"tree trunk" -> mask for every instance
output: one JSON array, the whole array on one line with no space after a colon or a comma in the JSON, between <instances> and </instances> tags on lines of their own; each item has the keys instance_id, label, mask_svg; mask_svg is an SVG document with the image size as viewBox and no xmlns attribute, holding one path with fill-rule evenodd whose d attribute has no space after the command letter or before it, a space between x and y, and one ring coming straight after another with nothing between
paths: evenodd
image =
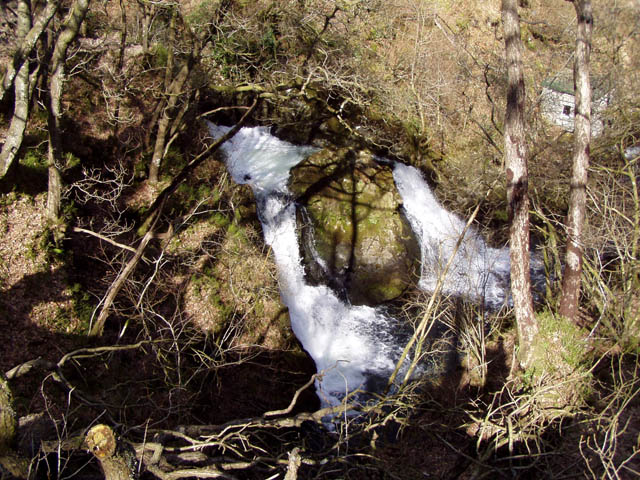
<instances>
[{"instance_id":1,"label":"tree trunk","mask_svg":"<svg viewBox=\"0 0 640 480\"><path fill-rule=\"evenodd\" d=\"M142 15L141 24L141 41L143 49L143 54L146 55L149 53L149 31L151 24L152 11L154 8L152 5L148 5L145 0L138 0L138 4Z\"/></svg>"},{"instance_id":2,"label":"tree trunk","mask_svg":"<svg viewBox=\"0 0 640 480\"><path fill-rule=\"evenodd\" d=\"M174 61L174 47L176 43L176 30L177 8L175 5L171 7L171 17L169 27L169 36L167 54L167 61L165 70L164 87L165 92L169 91L170 86L173 75Z\"/></svg>"},{"instance_id":3,"label":"tree trunk","mask_svg":"<svg viewBox=\"0 0 640 480\"><path fill-rule=\"evenodd\" d=\"M160 168L164 155L167 132L170 128L173 114L177 104L184 91L188 78L199 55L200 49L198 46L194 46L189 58L180 70L165 92L167 99L159 121L154 146L154 150L149 171L149 179L150 183L154 184L158 182Z\"/></svg>"},{"instance_id":4,"label":"tree trunk","mask_svg":"<svg viewBox=\"0 0 640 480\"><path fill-rule=\"evenodd\" d=\"M14 101L14 111L6 137L0 153L0 179L5 175L16 157L22 144L29 114L30 94L31 90L29 73L30 61L25 61L20 68L15 78L14 83L15 100ZM22 43L31 28L31 15L30 2L27 0L20 0L17 8L18 18L16 35L18 39L18 43Z\"/></svg>"},{"instance_id":5,"label":"tree trunk","mask_svg":"<svg viewBox=\"0 0 640 480\"><path fill-rule=\"evenodd\" d=\"M7 66L0 83L0 102L4 98L4 94L12 85L17 74L21 70L22 66L35 47L38 40L47 27L50 21L57 12L59 5L59 0L48 0L46 6L26 34L22 42L19 42L18 48L13 55L12 62Z\"/></svg>"},{"instance_id":6,"label":"tree trunk","mask_svg":"<svg viewBox=\"0 0 640 480\"><path fill-rule=\"evenodd\" d=\"M158 126L152 159L149 172L149 181L154 184L158 182L159 172L162 160L164 157L164 149L167 132L169 128L171 119L171 112L174 108L177 101L177 95L171 95L171 90L174 62L174 53L177 7L173 5L172 9L169 30L168 52L165 70L164 87L164 93L167 98L163 101L165 104Z\"/></svg>"},{"instance_id":7,"label":"tree trunk","mask_svg":"<svg viewBox=\"0 0 640 480\"><path fill-rule=\"evenodd\" d=\"M577 30L574 69L574 79L575 101L574 145L570 197L567 224L567 245L559 313L569 319L575 321L579 308L582 268L582 236L586 206L586 187L588 178L591 132L591 90L589 72L591 41L593 22L592 9L590 0L574 0L573 2L577 17Z\"/></svg>"},{"instance_id":8,"label":"tree trunk","mask_svg":"<svg viewBox=\"0 0 640 480\"><path fill-rule=\"evenodd\" d=\"M121 91L124 90L123 85L124 78L123 75L124 59L126 47L127 35L127 24L126 11L123 0L120 0L119 3L121 15L121 23L122 27L120 41L120 46L116 68L116 73L113 77L118 86ZM113 137L116 138L118 137L120 122L120 113L121 99L119 95L115 96ZM83 22L83 26L87 23Z\"/></svg>"},{"instance_id":9,"label":"tree trunk","mask_svg":"<svg viewBox=\"0 0 640 480\"><path fill-rule=\"evenodd\" d=\"M47 209L47 217L53 222L57 222L59 217L62 186L60 170L61 160L61 139L60 124L62 116L61 100L64 86L65 66L68 48L76 37L89 7L90 0L76 0L73 5L71 13L63 25L61 32L56 40L50 64L49 74L48 137L48 167L49 175Z\"/></svg>"},{"instance_id":10,"label":"tree trunk","mask_svg":"<svg viewBox=\"0 0 640 480\"><path fill-rule=\"evenodd\" d=\"M519 348L519 361L522 367L527 368L532 362L532 347L538 332L538 327L533 308L530 275L528 174L526 157L527 153L524 126L525 91L522 67L522 47L517 6L517 0L502 0L502 16L505 39L505 48L508 78L508 86L505 122L505 160L507 184L507 197L510 225L511 288L517 325Z\"/></svg>"},{"instance_id":11,"label":"tree trunk","mask_svg":"<svg viewBox=\"0 0 640 480\"><path fill-rule=\"evenodd\" d=\"M29 462L24 458L17 454L13 447L14 442L17 429L17 423L16 414L13 408L12 401L12 397L8 382L4 375L0 372L0 468L0 476L3 470L8 471L13 477L22 478L28 478L29 472Z\"/></svg>"}]
</instances>

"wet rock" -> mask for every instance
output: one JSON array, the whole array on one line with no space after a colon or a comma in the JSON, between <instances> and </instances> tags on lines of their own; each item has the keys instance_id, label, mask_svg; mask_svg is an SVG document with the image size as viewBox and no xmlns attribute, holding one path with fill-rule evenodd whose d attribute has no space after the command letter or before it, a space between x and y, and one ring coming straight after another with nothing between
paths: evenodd
<instances>
[{"instance_id":1,"label":"wet rock","mask_svg":"<svg viewBox=\"0 0 640 480\"><path fill-rule=\"evenodd\" d=\"M313 155L292 170L289 188L296 196L300 209L299 221L308 279L313 283L326 283L349 299L352 304L376 305L397 298L410 286L415 285L419 271L419 246L410 227L401 210L402 200L395 187L391 168L376 161L370 153L345 148L338 151L324 149Z\"/></svg>"}]
</instances>

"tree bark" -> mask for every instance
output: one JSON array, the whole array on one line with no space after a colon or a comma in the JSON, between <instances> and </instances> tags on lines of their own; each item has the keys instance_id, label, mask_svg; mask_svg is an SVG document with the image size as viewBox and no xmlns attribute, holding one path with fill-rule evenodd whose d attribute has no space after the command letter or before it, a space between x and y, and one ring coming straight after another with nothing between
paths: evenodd
<instances>
[{"instance_id":1,"label":"tree bark","mask_svg":"<svg viewBox=\"0 0 640 480\"><path fill-rule=\"evenodd\" d=\"M49 176L47 206L47 217L53 222L57 222L59 217L62 185L60 170L61 160L61 138L60 126L62 115L61 101L64 86L65 66L68 48L76 37L89 7L90 0L76 0L73 5L71 13L63 25L62 31L57 38L50 63L49 76L48 135L48 166Z\"/></svg>"},{"instance_id":2,"label":"tree bark","mask_svg":"<svg viewBox=\"0 0 640 480\"><path fill-rule=\"evenodd\" d=\"M24 61L15 77L14 84L15 99L14 102L14 111L6 137L0 153L0 178L4 177L17 155L23 140L29 113L30 95L31 89L29 72L30 62ZM30 2L27 0L20 0L18 4L17 11L18 15L16 35L19 43L23 42L31 27L31 13Z\"/></svg>"},{"instance_id":3,"label":"tree bark","mask_svg":"<svg viewBox=\"0 0 640 480\"><path fill-rule=\"evenodd\" d=\"M559 313L574 322L579 310L583 253L582 240L586 206L586 190L590 152L591 128L591 111L590 60L591 40L593 24L591 0L573 0L577 18L577 28L574 69L575 112L574 121L574 143L570 197L567 224L567 245Z\"/></svg>"},{"instance_id":4,"label":"tree bark","mask_svg":"<svg viewBox=\"0 0 640 480\"><path fill-rule=\"evenodd\" d=\"M173 53L168 56L167 66L164 83L165 87L165 102L158 125L152 158L149 170L149 182L153 184L158 183L160 168L165 155L165 144L178 101L183 94L189 76L200 55L201 47L196 39L187 61L178 72L175 78L171 81L173 66ZM174 10L172 15L171 24L173 28L170 34L172 39L175 38L175 31L176 11ZM173 49L173 43L170 43L169 48Z\"/></svg>"},{"instance_id":5,"label":"tree bark","mask_svg":"<svg viewBox=\"0 0 640 480\"><path fill-rule=\"evenodd\" d=\"M8 382L4 375L0 372L0 468L0 476L3 470L8 471L13 477L22 478L28 478L29 474L29 463L26 458L21 457L14 449L13 446L18 425L15 411L12 404L12 397Z\"/></svg>"},{"instance_id":6,"label":"tree bark","mask_svg":"<svg viewBox=\"0 0 640 480\"><path fill-rule=\"evenodd\" d=\"M123 78L123 71L127 37L127 22L125 6L123 0L120 0L119 3L121 15L121 27L120 46L114 79L117 84L119 89L123 90ZM113 137L117 139L120 125L120 112L121 100L119 95L115 95L114 116Z\"/></svg>"},{"instance_id":7,"label":"tree bark","mask_svg":"<svg viewBox=\"0 0 640 480\"><path fill-rule=\"evenodd\" d=\"M12 85L17 74L21 70L22 66L35 47L37 42L42 34L57 11L59 6L59 0L48 0L47 5L35 21L13 55L12 62L7 66L3 76L1 78L0 87L0 102L3 99L6 92Z\"/></svg>"},{"instance_id":8,"label":"tree bark","mask_svg":"<svg viewBox=\"0 0 640 480\"><path fill-rule=\"evenodd\" d=\"M142 15L141 24L141 41L143 49L143 54L146 55L149 53L149 30L151 26L151 19L153 12L154 6L147 4L147 0L138 0L138 4Z\"/></svg>"},{"instance_id":9,"label":"tree bark","mask_svg":"<svg viewBox=\"0 0 640 480\"><path fill-rule=\"evenodd\" d=\"M502 18L505 37L505 48L508 78L508 86L504 136L505 142L505 161L507 184L507 196L510 231L511 288L517 325L519 348L519 362L524 369L531 365L532 358L532 347L538 332L538 327L533 308L530 274L529 229L529 214L527 152L524 130L525 91L522 67L522 46L517 5L517 0L502 0Z\"/></svg>"}]
</instances>

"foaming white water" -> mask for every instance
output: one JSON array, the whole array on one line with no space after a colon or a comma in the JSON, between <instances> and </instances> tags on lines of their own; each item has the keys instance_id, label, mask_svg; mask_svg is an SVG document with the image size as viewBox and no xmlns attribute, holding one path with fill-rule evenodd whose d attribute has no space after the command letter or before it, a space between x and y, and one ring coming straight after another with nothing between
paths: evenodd
<instances>
[{"instance_id":1,"label":"foaming white water","mask_svg":"<svg viewBox=\"0 0 640 480\"><path fill-rule=\"evenodd\" d=\"M346 304L327 286L310 286L306 281L296 231L296 207L286 187L290 169L311 154L316 149L291 145L272 136L266 128L244 128L222 146L228 168L236 183L250 184L255 194L266 243L271 246L278 269L282 300L288 307L293 331L305 349L315 361L317 368L323 375L316 383L317 393L324 405L338 405L347 393L358 389L375 390L374 384L387 379L393 370L406 341L397 321L385 315L380 309ZM465 222L443 208L435 198L417 169L396 163L393 174L409 221L421 244L422 266L420 285L425 291L433 291L439 274L453 252L455 245L465 226ZM445 278L443 293L463 296L481 301L493 308L501 306L508 297L509 250L489 248L474 230L470 229L466 234L450 270ZM227 132L229 128L210 125L211 134L217 138Z\"/></svg>"},{"instance_id":2,"label":"foaming white water","mask_svg":"<svg viewBox=\"0 0 640 480\"><path fill-rule=\"evenodd\" d=\"M314 152L312 148L294 146L271 136L265 128L243 128L233 138L222 146L228 168L236 182L249 184L255 192L266 243L272 248L278 269L282 300L288 306L293 331L305 349L315 361L317 369L324 374L316 383L316 390L324 405L338 405L347 393L361 388L366 389L366 382L373 377L387 377L394 367L399 353L397 343L392 340L393 321L375 309L367 306L351 306L344 303L326 286L310 286L306 283L297 239L295 206L289 197L286 186L290 168ZM212 136L219 137L229 128L210 125Z\"/></svg>"},{"instance_id":3,"label":"foaming white water","mask_svg":"<svg viewBox=\"0 0 640 480\"><path fill-rule=\"evenodd\" d=\"M438 278L454 251L457 240L462 235L466 222L442 207L438 202L418 170L413 167L397 163L393 172L395 182L403 201L403 206L412 228L420 240L422 268L420 286L424 291L434 291ZM508 248L498 249L488 247L481 237L472 229L468 229L453 262L444 279L443 294L464 296L483 303L492 308L498 308L507 300L509 293L509 283L510 261Z\"/></svg>"},{"instance_id":4,"label":"foaming white water","mask_svg":"<svg viewBox=\"0 0 640 480\"><path fill-rule=\"evenodd\" d=\"M236 183L251 185L254 191L269 193L286 191L286 185L290 169L314 151L314 147L299 147L280 140L269 133L269 129L265 127L256 127L252 128L243 128L221 147L226 155L226 164ZM230 131L230 127L213 125L209 123L210 132L215 139Z\"/></svg>"}]
</instances>

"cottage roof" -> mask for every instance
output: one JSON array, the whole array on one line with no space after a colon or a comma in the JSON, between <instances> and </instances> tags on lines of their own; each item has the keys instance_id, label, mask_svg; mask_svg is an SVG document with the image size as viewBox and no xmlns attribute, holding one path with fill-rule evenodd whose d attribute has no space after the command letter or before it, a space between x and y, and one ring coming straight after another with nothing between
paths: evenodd
<instances>
[{"instance_id":1,"label":"cottage roof","mask_svg":"<svg viewBox=\"0 0 640 480\"><path fill-rule=\"evenodd\" d=\"M562 73L546 78L542 83L543 86L557 92L572 95L574 95L573 73ZM591 82L594 101L606 95L610 92L610 79L606 76L591 76Z\"/></svg>"}]
</instances>

